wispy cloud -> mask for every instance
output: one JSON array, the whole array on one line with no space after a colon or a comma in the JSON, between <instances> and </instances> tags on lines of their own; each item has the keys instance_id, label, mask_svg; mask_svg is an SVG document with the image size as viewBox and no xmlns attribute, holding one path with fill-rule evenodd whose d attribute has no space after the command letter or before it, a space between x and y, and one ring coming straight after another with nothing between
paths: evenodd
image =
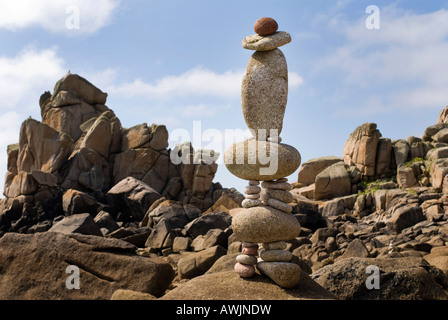
<instances>
[{"instance_id":1,"label":"wispy cloud","mask_svg":"<svg viewBox=\"0 0 448 320\"><path fill-rule=\"evenodd\" d=\"M337 75L347 94L352 94L357 97L357 93L361 91L366 93L359 105L370 109L370 112L387 112L391 110L415 108L443 108L448 102L448 72L448 58L448 11L444 9L429 13L422 14L401 10L393 6L381 8L381 30L367 30L364 26L365 18L354 21L342 21L336 31L342 38L343 43L328 55L318 61L316 69L320 72L330 71ZM374 101L382 101L378 106L371 106ZM379 99L372 96L379 93L383 96Z\"/></svg>"},{"instance_id":2,"label":"wispy cloud","mask_svg":"<svg viewBox=\"0 0 448 320\"><path fill-rule=\"evenodd\" d=\"M0 1L0 28L3 28L15 31L26 28L37 26L49 31L57 33L66 33L70 31L67 25L71 26L74 18L79 22L77 31L84 33L92 33L97 31L109 23L114 12L119 7L120 0L95 0L92 6L92 1L86 0L59 0L55 1L49 0L16 0L12 1Z\"/></svg>"}]
</instances>

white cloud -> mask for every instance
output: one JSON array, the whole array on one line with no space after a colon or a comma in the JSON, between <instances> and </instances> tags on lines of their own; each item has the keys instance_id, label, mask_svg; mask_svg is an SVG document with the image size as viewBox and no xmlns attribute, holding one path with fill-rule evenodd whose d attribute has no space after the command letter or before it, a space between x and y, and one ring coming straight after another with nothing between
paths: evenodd
<instances>
[{"instance_id":1,"label":"white cloud","mask_svg":"<svg viewBox=\"0 0 448 320\"><path fill-rule=\"evenodd\" d=\"M108 90L117 94L128 97L134 97L138 96L150 99L165 99L174 97L195 96L212 96L231 99L240 97L241 91L241 84L244 73L244 70L231 71L227 71L223 73L217 73L200 67L196 67L176 76L166 76L157 80L153 83L148 83L141 80L137 79L130 83L126 83L113 86L109 86ZM299 86L303 83L303 78L294 72L289 72L289 87L293 89Z\"/></svg>"},{"instance_id":2,"label":"white cloud","mask_svg":"<svg viewBox=\"0 0 448 320\"><path fill-rule=\"evenodd\" d=\"M448 58L448 11L443 9L430 13L421 14L400 10L392 6L381 8L381 30L367 30L364 24L365 18L353 22L343 21L337 31L343 40L343 45L339 46L329 55L318 61L316 70L320 71L331 70L336 72L346 88L350 88L348 94L356 94L358 90L370 91L372 95L381 94L381 100L366 96L364 102L359 103L366 108L380 112L400 109L419 108L443 108L448 102L448 72ZM383 103L373 107L371 102L379 100Z\"/></svg>"},{"instance_id":3,"label":"white cloud","mask_svg":"<svg viewBox=\"0 0 448 320\"><path fill-rule=\"evenodd\" d=\"M126 83L110 87L109 91L129 97L133 97L137 96L146 97L150 99L162 99L170 97L206 95L215 96L226 98L238 96L240 92L243 71L229 71L219 74L201 67L195 67L178 76L166 76L152 83L145 82L140 79L137 79L130 83Z\"/></svg>"},{"instance_id":4,"label":"white cloud","mask_svg":"<svg viewBox=\"0 0 448 320\"><path fill-rule=\"evenodd\" d=\"M68 71L63 68L64 61L56 55L56 49L50 49L38 51L32 48L27 48L14 57L8 57L0 56L0 102L1 100L0 111L11 110L9 109L17 108L23 111L26 110L28 105L38 105L39 96L46 90L52 89L56 80L62 77Z\"/></svg>"},{"instance_id":5,"label":"white cloud","mask_svg":"<svg viewBox=\"0 0 448 320\"><path fill-rule=\"evenodd\" d=\"M97 0L93 1L85 0L16 0L12 1L0 1L0 28L12 30L17 30L25 28L38 26L52 32L61 33L67 33L71 31L78 31L82 33L91 33L95 32L109 23L114 11L119 5L119 0ZM72 30L73 26L77 30Z\"/></svg>"}]
</instances>

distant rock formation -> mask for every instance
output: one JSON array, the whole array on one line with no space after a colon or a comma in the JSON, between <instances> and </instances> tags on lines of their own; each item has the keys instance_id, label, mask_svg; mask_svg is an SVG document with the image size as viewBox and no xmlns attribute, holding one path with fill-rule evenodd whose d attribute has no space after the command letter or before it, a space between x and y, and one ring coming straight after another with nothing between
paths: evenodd
<instances>
[{"instance_id":1,"label":"distant rock formation","mask_svg":"<svg viewBox=\"0 0 448 320\"><path fill-rule=\"evenodd\" d=\"M42 224L48 229L52 226L54 218L63 215L85 212L95 215L102 210L109 212L116 220L126 222L141 220L146 212L130 215L126 206L129 202L118 202L108 193L115 185L132 183L129 177L139 180L142 189L133 189L129 185L127 197L140 197L142 191L157 195L152 201L161 197L193 205L202 212L211 207L225 189L218 183L212 183L218 164L201 161L207 150L194 150L189 142L176 146L174 152L183 159L188 159L189 163L172 164L168 147L168 131L164 125L153 124L149 126L145 123L129 128L124 128L114 112L106 106L107 95L88 81L78 75L69 73L56 83L53 93L45 92L39 99L42 121L29 118L22 123L18 144L8 146L8 162L4 193L6 199L0 200L0 232L14 231L23 233L34 232L33 225ZM146 210L152 204L151 200L138 210Z\"/></svg>"}]
</instances>

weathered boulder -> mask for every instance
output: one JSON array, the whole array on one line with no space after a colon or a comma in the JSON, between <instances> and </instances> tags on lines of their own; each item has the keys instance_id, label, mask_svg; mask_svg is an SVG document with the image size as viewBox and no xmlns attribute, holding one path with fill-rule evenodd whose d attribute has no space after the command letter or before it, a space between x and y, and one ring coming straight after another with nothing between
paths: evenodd
<instances>
[{"instance_id":1,"label":"weathered boulder","mask_svg":"<svg viewBox=\"0 0 448 320\"><path fill-rule=\"evenodd\" d=\"M352 191L351 183L349 174L343 162L339 162L330 166L324 170L316 176L315 184L314 197L315 200L330 199L336 197L342 196L349 195Z\"/></svg>"},{"instance_id":2,"label":"weathered boulder","mask_svg":"<svg viewBox=\"0 0 448 320\"><path fill-rule=\"evenodd\" d=\"M75 151L71 156L70 156L61 186L66 189L74 189L84 191L105 191L110 188L111 180L109 165L107 161L102 156L92 149L85 147Z\"/></svg>"},{"instance_id":3,"label":"weathered boulder","mask_svg":"<svg viewBox=\"0 0 448 320\"><path fill-rule=\"evenodd\" d=\"M403 165L408 161L410 149L409 145L407 141L403 139L399 139L401 140L396 140L392 142L395 160L397 167L399 167Z\"/></svg>"},{"instance_id":4,"label":"weathered boulder","mask_svg":"<svg viewBox=\"0 0 448 320\"><path fill-rule=\"evenodd\" d=\"M54 224L49 230L49 232L57 232L66 234L77 233L88 235L102 236L102 232L93 219L93 217L88 213L81 213L79 214L74 214L70 216L64 218L60 221Z\"/></svg>"},{"instance_id":5,"label":"weathered boulder","mask_svg":"<svg viewBox=\"0 0 448 320\"><path fill-rule=\"evenodd\" d=\"M296 287L289 289L282 289L267 277L256 274L249 281L238 276L233 270L231 271L213 272L194 278L172 290L163 296L160 300L246 300L289 300L322 299L335 299L334 295L320 286L302 271L301 279Z\"/></svg>"},{"instance_id":6,"label":"weathered boulder","mask_svg":"<svg viewBox=\"0 0 448 320\"><path fill-rule=\"evenodd\" d=\"M317 175L325 169L334 164L343 161L340 157L329 156L327 157L322 157L309 160L303 163L302 164L298 174L298 182L303 186L307 186L313 184Z\"/></svg>"},{"instance_id":7,"label":"weathered boulder","mask_svg":"<svg viewBox=\"0 0 448 320\"><path fill-rule=\"evenodd\" d=\"M350 166L355 164L363 174L368 177L374 177L376 170L376 164L378 144L381 134L377 129L377 125L374 123L365 123L354 130L350 135L344 146L342 159Z\"/></svg>"},{"instance_id":8,"label":"weathered boulder","mask_svg":"<svg viewBox=\"0 0 448 320\"><path fill-rule=\"evenodd\" d=\"M387 138L379 138L378 142L376 158L375 170L375 174L376 178L386 176L390 173L391 168L392 154L392 146L391 139Z\"/></svg>"},{"instance_id":9,"label":"weathered boulder","mask_svg":"<svg viewBox=\"0 0 448 320\"><path fill-rule=\"evenodd\" d=\"M67 134L61 133L42 123L30 118L23 122L20 130L19 147L17 159L17 170L30 173L34 170L37 170L48 173L55 173L65 164L72 151L73 145L73 141Z\"/></svg>"},{"instance_id":10,"label":"weathered boulder","mask_svg":"<svg viewBox=\"0 0 448 320\"><path fill-rule=\"evenodd\" d=\"M186 279L190 279L198 276L203 274L222 256L226 254L226 250L218 245L201 251L189 254L181 258L178 262L178 272L181 278Z\"/></svg>"},{"instance_id":11,"label":"weathered boulder","mask_svg":"<svg viewBox=\"0 0 448 320\"><path fill-rule=\"evenodd\" d=\"M62 207L64 211L65 215L69 216L70 215L81 213L89 213L95 216L97 212L98 204L95 198L83 192L77 190L69 189L63 194L62 201Z\"/></svg>"},{"instance_id":12,"label":"weathered boulder","mask_svg":"<svg viewBox=\"0 0 448 320\"><path fill-rule=\"evenodd\" d=\"M446 107L440 111L437 121L437 125L438 124L448 123L448 107Z\"/></svg>"},{"instance_id":13,"label":"weathered boulder","mask_svg":"<svg viewBox=\"0 0 448 320\"><path fill-rule=\"evenodd\" d=\"M424 220L425 218L421 207L411 204L406 205L393 210L392 216L385 222L388 228L398 233L399 233L404 229L414 225L420 221Z\"/></svg>"},{"instance_id":14,"label":"weathered boulder","mask_svg":"<svg viewBox=\"0 0 448 320\"><path fill-rule=\"evenodd\" d=\"M408 257L406 258L351 258L339 260L333 264L324 267L314 272L311 276L317 283L334 294L340 299L349 300L409 300L413 299L420 300L426 299L433 300L444 300L448 299L448 294L446 290L448 287L448 278L439 270L429 265L423 258ZM379 270L379 288L368 289L367 283L371 284L373 281L367 278L373 274L371 269L368 273L368 266L376 266Z\"/></svg>"},{"instance_id":15,"label":"weathered boulder","mask_svg":"<svg viewBox=\"0 0 448 320\"><path fill-rule=\"evenodd\" d=\"M2 272L0 279L0 298L6 300L18 299L22 300L76 300L83 299L96 300L109 299L116 290L121 289L133 290L150 294L158 297L162 296L175 275L171 266L156 256L142 257L134 254L136 247L122 240L75 234L66 235L58 232L45 232L32 235L12 233L5 234L0 240L0 268ZM73 284L69 276L75 275L67 266L79 267L79 289L68 289L66 283Z\"/></svg>"},{"instance_id":16,"label":"weathered boulder","mask_svg":"<svg viewBox=\"0 0 448 320\"><path fill-rule=\"evenodd\" d=\"M200 235L204 235L211 229L217 229L215 228L224 229L229 228L232 222L232 217L228 213L222 212L217 213L210 213L199 217L195 219L188 223L185 227L185 231L194 238Z\"/></svg>"},{"instance_id":17,"label":"weathered boulder","mask_svg":"<svg viewBox=\"0 0 448 320\"><path fill-rule=\"evenodd\" d=\"M397 168L397 179L398 185L402 188L409 188L413 187L417 184L417 180L415 176L414 170L409 167L401 166Z\"/></svg>"},{"instance_id":18,"label":"weathered boulder","mask_svg":"<svg viewBox=\"0 0 448 320\"><path fill-rule=\"evenodd\" d=\"M153 189L144 183L132 177L129 177L122 180L108 191L107 198L111 206L117 213L120 212L129 218L140 220L142 219L153 202L162 197L161 195Z\"/></svg>"}]
</instances>

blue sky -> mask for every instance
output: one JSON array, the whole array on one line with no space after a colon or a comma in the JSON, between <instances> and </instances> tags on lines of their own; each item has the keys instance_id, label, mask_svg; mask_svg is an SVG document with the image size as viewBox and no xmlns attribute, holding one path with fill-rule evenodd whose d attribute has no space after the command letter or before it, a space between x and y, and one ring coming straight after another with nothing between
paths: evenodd
<instances>
[{"instance_id":1,"label":"blue sky","mask_svg":"<svg viewBox=\"0 0 448 320\"><path fill-rule=\"evenodd\" d=\"M303 161L322 156L334 155L341 156L344 143L355 128L365 122L375 122L384 137L396 139L422 135L426 127L436 123L438 114L448 103L448 1L363 1L359 0L315 1L281 0L277 1L219 0L94 0L20 0L10 1L0 0L0 9L0 149L5 150L8 143L17 143L21 122L30 116L40 121L39 97L46 90L52 91L55 83L69 70L86 78L109 95L107 104L127 127L146 122L166 125L173 138L180 128L193 134L193 124L200 121L202 131L221 133L223 138L226 129L246 129L240 106L240 86L243 73L252 52L241 47L243 37L253 34L253 24L259 17L268 16L277 20L280 30L290 32L293 41L281 49L286 56L290 76L288 102L282 135L283 142L294 146L300 151ZM245 182L231 175L222 163L215 179L225 187L244 188ZM380 11L380 30L368 30L365 25L368 5L376 5ZM222 153L230 142L224 140L196 141L195 147L212 148ZM73 17L73 7L79 9L79 29L67 29L67 20ZM0 176L6 172L6 153L0 157ZM297 172L290 177L290 181L297 181Z\"/></svg>"}]
</instances>

